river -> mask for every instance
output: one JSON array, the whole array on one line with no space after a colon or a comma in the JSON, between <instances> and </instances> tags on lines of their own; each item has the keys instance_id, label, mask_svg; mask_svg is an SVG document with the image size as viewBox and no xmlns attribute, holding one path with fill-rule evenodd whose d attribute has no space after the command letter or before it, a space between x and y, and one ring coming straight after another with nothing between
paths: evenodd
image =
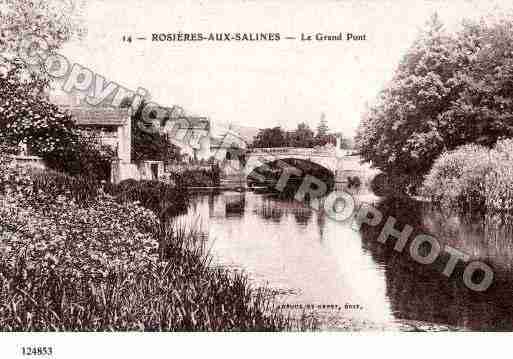
<instances>
[{"instance_id":1,"label":"river","mask_svg":"<svg viewBox=\"0 0 513 359\"><path fill-rule=\"evenodd\" d=\"M442 274L442 263L424 265L413 262L406 252L398 253L392 249L393 243L382 244L376 241L378 232L372 229L359 231L352 228L350 221L340 222L333 221L324 214L295 201L277 199L273 195L250 192L205 193L194 196L187 213L176 218L176 222L192 228L199 228L207 235L215 263L245 272L256 285L275 289L279 292L278 301L288 312L311 313L319 318L319 326L324 329L377 330L513 330L513 248L510 227L493 219L484 220L468 219L434 210L428 205L410 199L378 200L375 204L385 216L392 215L401 223L413 226L415 231L432 234L441 241L490 264L496 273L492 287L484 293L472 292L463 285L459 267L449 279Z\"/></svg>"}]
</instances>

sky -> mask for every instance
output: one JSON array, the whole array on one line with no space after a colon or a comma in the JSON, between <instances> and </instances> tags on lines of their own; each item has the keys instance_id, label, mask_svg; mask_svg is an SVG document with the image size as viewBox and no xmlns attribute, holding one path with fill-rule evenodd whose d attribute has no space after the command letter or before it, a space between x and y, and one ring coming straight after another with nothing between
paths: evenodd
<instances>
[{"instance_id":1,"label":"sky","mask_svg":"<svg viewBox=\"0 0 513 359\"><path fill-rule=\"evenodd\" d=\"M323 112L330 128L350 136L354 134L367 102L371 103L390 79L399 61L414 40L420 28L435 11L448 28L456 28L463 18L477 18L491 12L503 12L511 1L415 1L334 1L312 0L252 1L230 0L219 1L123 0L88 0L84 14L87 37L66 44L60 53L129 89L145 88L150 92L152 100L164 106L180 105L190 114L207 116L214 122L234 123L260 128L278 126L290 129L303 121L315 129ZM278 42L245 42L187 43L142 41L122 42L123 35L151 37L152 33L181 32L278 32L283 36L301 37L301 33L345 33L366 34L366 41L305 42L299 40L282 40Z\"/></svg>"}]
</instances>

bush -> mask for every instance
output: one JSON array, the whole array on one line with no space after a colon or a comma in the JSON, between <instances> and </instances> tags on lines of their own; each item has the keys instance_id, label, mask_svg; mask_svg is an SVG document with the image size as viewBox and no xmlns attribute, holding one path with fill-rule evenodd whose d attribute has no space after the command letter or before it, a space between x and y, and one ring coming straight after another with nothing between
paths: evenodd
<instances>
[{"instance_id":1,"label":"bush","mask_svg":"<svg viewBox=\"0 0 513 359\"><path fill-rule=\"evenodd\" d=\"M193 187L215 187L220 185L220 175L221 173L219 165L212 165L208 168L193 168L189 169L186 167L180 171L174 171L170 173L173 179L177 186L182 188Z\"/></svg>"},{"instance_id":2,"label":"bush","mask_svg":"<svg viewBox=\"0 0 513 359\"><path fill-rule=\"evenodd\" d=\"M415 184L412 180L412 177L396 173L379 173L370 180L370 188L375 195L380 196L386 196L399 197L408 196L409 189L415 186Z\"/></svg>"},{"instance_id":3,"label":"bush","mask_svg":"<svg viewBox=\"0 0 513 359\"><path fill-rule=\"evenodd\" d=\"M106 190L115 197L118 203L137 202L142 206L153 211L158 217L162 219L182 213L186 211L188 202L188 198L187 191L159 181L137 181L131 179L120 182L118 185L110 185Z\"/></svg>"},{"instance_id":4,"label":"bush","mask_svg":"<svg viewBox=\"0 0 513 359\"><path fill-rule=\"evenodd\" d=\"M435 202L446 207L455 207L472 211L513 211L513 139L499 140L492 150L476 145L465 145L453 151L443 153L435 162L431 170L424 180L423 192Z\"/></svg>"},{"instance_id":5,"label":"bush","mask_svg":"<svg viewBox=\"0 0 513 359\"><path fill-rule=\"evenodd\" d=\"M94 181L110 181L111 165L112 161L116 158L116 152L109 146L103 145L98 133L94 131L79 130L78 133L77 147L71 148L64 164L59 165L63 171L73 176L80 176L87 177Z\"/></svg>"},{"instance_id":6,"label":"bush","mask_svg":"<svg viewBox=\"0 0 513 359\"><path fill-rule=\"evenodd\" d=\"M462 146L452 151L443 153L434 163L429 173L425 178L423 185L422 193L430 198L435 202L447 207L458 207L477 210L484 209L485 196L484 195L484 178L491 168L490 154L488 149L477 145L471 144Z\"/></svg>"},{"instance_id":7,"label":"bush","mask_svg":"<svg viewBox=\"0 0 513 359\"><path fill-rule=\"evenodd\" d=\"M493 166L490 172L486 175L485 182L485 189L486 207L492 211L505 211L509 212L513 211L513 139L505 139L500 141L499 141L491 152L491 159Z\"/></svg>"}]
</instances>

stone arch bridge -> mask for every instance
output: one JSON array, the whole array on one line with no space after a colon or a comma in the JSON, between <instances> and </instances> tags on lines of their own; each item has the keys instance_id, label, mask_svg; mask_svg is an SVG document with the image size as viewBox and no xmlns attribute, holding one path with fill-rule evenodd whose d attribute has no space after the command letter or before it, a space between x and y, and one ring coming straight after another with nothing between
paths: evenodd
<instances>
[{"instance_id":1,"label":"stone arch bridge","mask_svg":"<svg viewBox=\"0 0 513 359\"><path fill-rule=\"evenodd\" d=\"M270 148L258 148L248 151L246 155L246 164L243 171L246 178L250 175L251 172L262 165L274 162L278 160L295 159L306 161L316 164L330 171L336 179L339 162L336 149L333 145L328 147L312 148L298 148L292 147Z\"/></svg>"}]
</instances>

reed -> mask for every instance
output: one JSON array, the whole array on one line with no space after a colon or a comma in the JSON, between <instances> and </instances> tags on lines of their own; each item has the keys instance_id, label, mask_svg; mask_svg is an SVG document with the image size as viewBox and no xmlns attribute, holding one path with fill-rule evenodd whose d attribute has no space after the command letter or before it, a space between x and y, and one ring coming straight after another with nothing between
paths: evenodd
<instances>
[{"instance_id":1,"label":"reed","mask_svg":"<svg viewBox=\"0 0 513 359\"><path fill-rule=\"evenodd\" d=\"M199 233L190 232L167 225L157 229L155 235L159 238L161 263L147 266L136 272L109 272L102 278L71 278L60 276L57 271L28 268L22 253L17 257L14 267L0 262L0 328L5 331L229 331L273 331L289 329L301 329L304 325L302 317L298 323L280 313L274 306L273 296L268 289L253 288L244 274L213 265L206 249L205 240Z\"/></svg>"},{"instance_id":2,"label":"reed","mask_svg":"<svg viewBox=\"0 0 513 359\"><path fill-rule=\"evenodd\" d=\"M275 306L275 297L270 290L253 286L245 274L215 265L209 254L205 235L196 231L189 231L174 225L169 221L158 220L154 213L133 202L140 199L146 206L161 209L164 205L156 203L168 196L172 202L182 194L178 189L155 183L123 183L111 190L117 197L108 196L97 188L80 189L81 180L52 172L35 173L0 162L3 171L0 213L0 330L5 331L261 331L294 330L304 328L303 324L281 313Z\"/></svg>"},{"instance_id":3,"label":"reed","mask_svg":"<svg viewBox=\"0 0 513 359\"><path fill-rule=\"evenodd\" d=\"M188 193L181 188L157 181L146 181L126 180L116 185L109 185L105 186L106 192L114 196L119 203L137 202L142 206L153 211L159 218L163 220L168 217L172 217L185 212L188 205Z\"/></svg>"}]
</instances>

